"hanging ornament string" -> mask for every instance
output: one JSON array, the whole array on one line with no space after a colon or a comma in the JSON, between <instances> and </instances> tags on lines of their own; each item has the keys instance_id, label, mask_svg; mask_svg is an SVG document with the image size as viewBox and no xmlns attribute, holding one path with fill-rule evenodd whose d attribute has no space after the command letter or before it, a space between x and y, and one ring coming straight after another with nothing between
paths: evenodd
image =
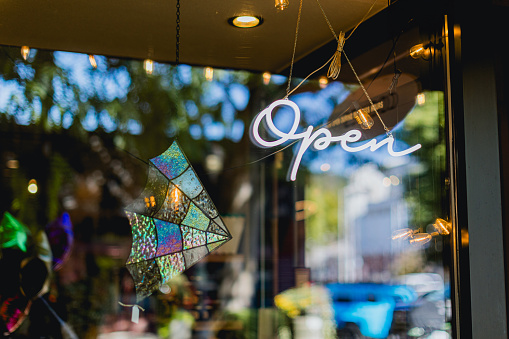
<instances>
[{"instance_id":1,"label":"hanging ornament string","mask_svg":"<svg viewBox=\"0 0 509 339\"><path fill-rule=\"evenodd\" d=\"M290 89L293 70L296 48L298 37L299 28L301 16L303 1L304 0L300 0L299 8L298 13L296 29L293 49L292 58L290 66L290 70L289 74L287 87L285 99L287 99L290 94Z\"/></svg>"}]
</instances>

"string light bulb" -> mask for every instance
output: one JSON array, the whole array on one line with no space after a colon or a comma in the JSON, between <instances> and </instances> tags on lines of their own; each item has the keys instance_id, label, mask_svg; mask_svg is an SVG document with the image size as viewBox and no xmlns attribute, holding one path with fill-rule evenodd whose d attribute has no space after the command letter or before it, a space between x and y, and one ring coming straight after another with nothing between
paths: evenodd
<instances>
[{"instance_id":1,"label":"string light bulb","mask_svg":"<svg viewBox=\"0 0 509 339\"><path fill-rule=\"evenodd\" d=\"M24 60L27 60L28 57L30 52L30 48L27 46L22 46L21 49L21 54Z\"/></svg>"},{"instance_id":2,"label":"string light bulb","mask_svg":"<svg viewBox=\"0 0 509 339\"><path fill-rule=\"evenodd\" d=\"M425 94L423 93L419 93L417 96L417 104L420 106L424 105L426 101L425 96Z\"/></svg>"},{"instance_id":3,"label":"string light bulb","mask_svg":"<svg viewBox=\"0 0 509 339\"><path fill-rule=\"evenodd\" d=\"M94 55L90 54L89 57L89 61L91 65L94 69L97 69L97 63L95 58Z\"/></svg>"},{"instance_id":4,"label":"string light bulb","mask_svg":"<svg viewBox=\"0 0 509 339\"><path fill-rule=\"evenodd\" d=\"M359 105L355 100L353 104L356 110L353 115L353 116L356 121L361 127L363 129L369 129L373 126L374 122L373 120L367 111L367 109L361 109Z\"/></svg>"},{"instance_id":5,"label":"string light bulb","mask_svg":"<svg viewBox=\"0 0 509 339\"><path fill-rule=\"evenodd\" d=\"M328 81L327 77L323 76L319 78L319 85L321 89L323 89L328 86Z\"/></svg>"},{"instance_id":6,"label":"string light bulb","mask_svg":"<svg viewBox=\"0 0 509 339\"><path fill-rule=\"evenodd\" d=\"M414 234L414 231L412 229L408 228L402 228L404 229L399 229L394 231L391 236L392 240L402 240L406 239L410 237Z\"/></svg>"},{"instance_id":7,"label":"string light bulb","mask_svg":"<svg viewBox=\"0 0 509 339\"><path fill-rule=\"evenodd\" d=\"M438 217L433 225L433 226L440 235L449 235L451 232L452 228L452 224L443 219L439 218Z\"/></svg>"},{"instance_id":8,"label":"string light bulb","mask_svg":"<svg viewBox=\"0 0 509 339\"><path fill-rule=\"evenodd\" d=\"M204 70L205 79L210 82L211 81L213 80L213 75L214 71L212 67L206 67Z\"/></svg>"},{"instance_id":9,"label":"string light bulb","mask_svg":"<svg viewBox=\"0 0 509 339\"><path fill-rule=\"evenodd\" d=\"M29 193L33 194L37 193L38 189L38 187L37 183L35 179L31 179L27 188L29 192Z\"/></svg>"},{"instance_id":10,"label":"string light bulb","mask_svg":"<svg viewBox=\"0 0 509 339\"><path fill-rule=\"evenodd\" d=\"M263 77L263 81L264 85L268 85L270 83L271 77L271 73L267 72L264 72L262 76Z\"/></svg>"},{"instance_id":11,"label":"string light bulb","mask_svg":"<svg viewBox=\"0 0 509 339\"><path fill-rule=\"evenodd\" d=\"M289 6L289 0L275 0L275 7L281 11L285 9Z\"/></svg>"},{"instance_id":12,"label":"string light bulb","mask_svg":"<svg viewBox=\"0 0 509 339\"><path fill-rule=\"evenodd\" d=\"M410 237L409 242L411 245L418 246L422 246L431 241L432 237L432 235L428 233L416 233L418 234L414 234Z\"/></svg>"},{"instance_id":13,"label":"string light bulb","mask_svg":"<svg viewBox=\"0 0 509 339\"><path fill-rule=\"evenodd\" d=\"M430 47L428 47L421 43L416 45L412 47L411 48L409 53L412 58L417 59L421 58L425 59L429 58L430 54L431 54Z\"/></svg>"},{"instance_id":14,"label":"string light bulb","mask_svg":"<svg viewBox=\"0 0 509 339\"><path fill-rule=\"evenodd\" d=\"M150 75L153 73L154 68L154 64L153 60L149 59L145 59L144 64L144 68L147 74Z\"/></svg>"}]
</instances>

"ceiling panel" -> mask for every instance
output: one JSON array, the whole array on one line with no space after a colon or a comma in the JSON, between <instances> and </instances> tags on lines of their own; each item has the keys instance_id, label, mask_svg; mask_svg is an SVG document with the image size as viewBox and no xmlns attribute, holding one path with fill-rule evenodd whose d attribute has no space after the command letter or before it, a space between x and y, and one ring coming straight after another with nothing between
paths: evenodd
<instances>
[{"instance_id":1,"label":"ceiling panel","mask_svg":"<svg viewBox=\"0 0 509 339\"><path fill-rule=\"evenodd\" d=\"M28 45L33 48L68 51L117 57L143 59L148 57L161 62L175 63L176 1L132 0L0 0L0 44L14 46ZM291 0L289 8L279 12L274 6L274 0L181 0L180 63L195 65L278 73L290 66L299 6L299 1ZM305 0L303 5L297 45L296 60L310 53L328 42L333 38L316 0ZM358 0L321 0L320 2L336 32L353 28L370 10L368 18L386 7L386 1ZM230 16L252 14L263 18L263 24L257 28L243 29L232 27L227 23Z\"/></svg>"}]
</instances>

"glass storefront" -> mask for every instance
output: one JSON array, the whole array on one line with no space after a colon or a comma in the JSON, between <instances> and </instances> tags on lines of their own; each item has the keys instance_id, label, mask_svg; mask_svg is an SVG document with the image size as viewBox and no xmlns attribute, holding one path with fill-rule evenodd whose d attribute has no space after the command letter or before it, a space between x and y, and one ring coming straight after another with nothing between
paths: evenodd
<instances>
[{"instance_id":1,"label":"glass storefront","mask_svg":"<svg viewBox=\"0 0 509 339\"><path fill-rule=\"evenodd\" d=\"M395 338L450 338L452 329L451 284L450 211L443 61L439 37L424 48L425 53L412 58L407 52L423 40L415 27L394 40L351 58L372 102L343 64L346 81L310 80L288 98L301 109L297 134L312 126L326 129L335 137L354 129L362 131L362 140L348 144L356 148L374 138L379 143L388 138L381 121L391 129L396 153L418 144L422 147L409 155L393 157L386 146L349 153L340 141L320 150L311 147L296 161L300 143L289 141L277 147L261 148L253 143L252 121L259 112L286 94L287 77L238 71L208 70L198 67L157 64L149 75L142 62L94 56L95 68L88 55L32 50L24 61L17 47L4 47L0 62L0 156L2 167L0 208L2 213L1 288L2 332L14 338ZM125 211L150 183L149 160L165 152L176 139L233 238L218 248L195 243L207 256L165 283L147 298L136 300L136 283L126 265L132 249L145 241L133 235ZM282 108L272 115L275 126L287 134L294 122L293 111ZM360 110L375 120L372 129L360 129L354 115ZM150 279L159 268L146 266L136 280ZM267 140L277 140L262 122L258 131ZM134 304L141 307L138 323L131 322ZM291 170L295 168L295 180L289 180ZM365 58L369 53L376 53L379 57Z\"/></svg>"}]
</instances>

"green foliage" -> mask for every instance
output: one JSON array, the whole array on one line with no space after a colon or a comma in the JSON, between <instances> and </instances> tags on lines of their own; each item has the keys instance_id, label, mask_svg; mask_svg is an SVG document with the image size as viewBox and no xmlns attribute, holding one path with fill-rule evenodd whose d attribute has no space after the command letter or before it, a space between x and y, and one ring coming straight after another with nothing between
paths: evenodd
<instances>
[{"instance_id":1,"label":"green foliage","mask_svg":"<svg viewBox=\"0 0 509 339\"><path fill-rule=\"evenodd\" d=\"M444 138L444 100L442 92L425 92L426 101L424 105L415 107L413 111L405 118L403 134L403 139L410 145L420 143L423 147L412 155L418 159L418 165L413 173L411 172L403 181L407 184L406 197L412 212L412 224L416 227L421 227L425 230L426 226L434 221L436 217L447 218L448 211L442 206L448 206L443 202L447 200L447 188L445 184L446 160L446 148Z\"/></svg>"},{"instance_id":2,"label":"green foliage","mask_svg":"<svg viewBox=\"0 0 509 339\"><path fill-rule=\"evenodd\" d=\"M344 219L343 196L338 193L345 184L344 179L333 175L310 175L305 190L306 194L305 198L309 206L305 211L308 216L306 219L306 239L310 241L310 245L315 245L328 244L331 240L335 240L342 236Z\"/></svg>"}]
</instances>

